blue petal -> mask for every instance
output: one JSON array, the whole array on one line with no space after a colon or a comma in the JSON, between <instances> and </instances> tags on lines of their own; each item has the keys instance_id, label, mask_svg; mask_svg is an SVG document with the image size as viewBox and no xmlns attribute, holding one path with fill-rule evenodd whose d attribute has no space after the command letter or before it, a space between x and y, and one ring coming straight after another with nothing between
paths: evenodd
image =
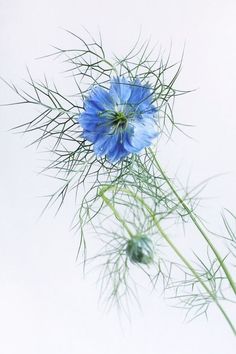
<instances>
[{"instance_id":1,"label":"blue petal","mask_svg":"<svg viewBox=\"0 0 236 354\"><path fill-rule=\"evenodd\" d=\"M103 134L101 133L106 133L110 130L110 126L109 122L107 118L102 116L98 116L98 115L93 113L89 113L86 111L85 111L78 117L78 121L82 128L89 131L94 131L95 129L98 133Z\"/></svg>"},{"instance_id":2,"label":"blue petal","mask_svg":"<svg viewBox=\"0 0 236 354\"><path fill-rule=\"evenodd\" d=\"M144 147L146 147L150 146L154 138L156 138L158 134L157 127L154 121L150 119L149 119L141 121L137 121L133 124L133 128L132 133L126 134L126 138L124 142L124 148L128 151L132 153L137 153L141 151Z\"/></svg>"},{"instance_id":3,"label":"blue petal","mask_svg":"<svg viewBox=\"0 0 236 354\"><path fill-rule=\"evenodd\" d=\"M93 113L89 113L85 111L86 112L80 113L82 114L78 117L78 121L82 128L90 130L94 130L96 128L99 121L99 117L95 114Z\"/></svg>"},{"instance_id":4,"label":"blue petal","mask_svg":"<svg viewBox=\"0 0 236 354\"><path fill-rule=\"evenodd\" d=\"M109 160L114 163L121 160L129 154L129 152L128 152L124 149L122 145L119 144L116 149L110 152L109 151L108 158Z\"/></svg>"},{"instance_id":5,"label":"blue petal","mask_svg":"<svg viewBox=\"0 0 236 354\"><path fill-rule=\"evenodd\" d=\"M83 135L84 138L89 141L93 143L95 143L98 138L99 134L94 131L90 131L84 130L82 135Z\"/></svg>"},{"instance_id":6,"label":"blue petal","mask_svg":"<svg viewBox=\"0 0 236 354\"><path fill-rule=\"evenodd\" d=\"M132 92L129 99L129 103L139 105L145 104L146 105L150 105L151 103L152 95L150 89L151 88L147 85L143 85L140 81L141 80L136 80L133 85L132 90Z\"/></svg>"},{"instance_id":7,"label":"blue petal","mask_svg":"<svg viewBox=\"0 0 236 354\"><path fill-rule=\"evenodd\" d=\"M103 156L107 154L110 150L116 143L115 139L115 135L112 135L108 133L99 137L94 145L94 152L99 156Z\"/></svg>"},{"instance_id":8,"label":"blue petal","mask_svg":"<svg viewBox=\"0 0 236 354\"><path fill-rule=\"evenodd\" d=\"M109 93L114 99L115 103L120 104L124 104L128 101L131 94L132 89L132 85L129 81L124 78L115 78L111 81L111 85Z\"/></svg>"},{"instance_id":9,"label":"blue petal","mask_svg":"<svg viewBox=\"0 0 236 354\"><path fill-rule=\"evenodd\" d=\"M109 152L107 156L108 156L108 158L111 162L115 162L119 161L128 155L129 153L124 147L122 143L120 142L121 140L121 136L118 136L117 142Z\"/></svg>"},{"instance_id":10,"label":"blue petal","mask_svg":"<svg viewBox=\"0 0 236 354\"><path fill-rule=\"evenodd\" d=\"M131 133L126 133L124 141L124 147L128 152L133 153L138 153L140 151L140 147L139 145L137 146L134 145L132 140L133 132Z\"/></svg>"},{"instance_id":11,"label":"blue petal","mask_svg":"<svg viewBox=\"0 0 236 354\"><path fill-rule=\"evenodd\" d=\"M111 96L108 91L103 88L99 87L95 87L92 92L91 96L90 97L90 102L92 101L93 104L95 104L103 110L111 109L114 105L113 100Z\"/></svg>"}]
</instances>

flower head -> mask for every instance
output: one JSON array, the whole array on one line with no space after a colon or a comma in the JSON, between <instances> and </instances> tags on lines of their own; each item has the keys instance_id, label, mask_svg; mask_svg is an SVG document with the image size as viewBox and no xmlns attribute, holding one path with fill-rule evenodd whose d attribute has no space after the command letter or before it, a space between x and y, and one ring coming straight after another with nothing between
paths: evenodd
<instances>
[{"instance_id":1,"label":"flower head","mask_svg":"<svg viewBox=\"0 0 236 354\"><path fill-rule=\"evenodd\" d=\"M152 104L153 96L149 85L141 83L139 79L131 81L123 77L111 78L109 90L98 85L93 87L89 96L85 101L85 108L78 118L79 123L83 129L83 137L93 143L93 148L96 155L101 156L105 156L112 162L119 161L131 153L138 153L144 148L151 145L153 139L158 136L157 123L157 107Z\"/></svg>"},{"instance_id":2,"label":"flower head","mask_svg":"<svg viewBox=\"0 0 236 354\"><path fill-rule=\"evenodd\" d=\"M148 264L152 262L154 254L153 253L153 244L151 240L147 236L143 235L137 235L139 236L132 237L127 243L126 252L131 262L136 263Z\"/></svg>"}]
</instances>

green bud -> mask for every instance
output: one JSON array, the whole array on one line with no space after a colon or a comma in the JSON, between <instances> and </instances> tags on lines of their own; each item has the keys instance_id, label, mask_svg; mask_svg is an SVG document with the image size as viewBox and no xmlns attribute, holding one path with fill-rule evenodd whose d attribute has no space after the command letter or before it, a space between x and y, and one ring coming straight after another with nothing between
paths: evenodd
<instances>
[{"instance_id":1,"label":"green bud","mask_svg":"<svg viewBox=\"0 0 236 354\"><path fill-rule=\"evenodd\" d=\"M132 263L139 263L146 264L146 265L152 262L153 262L153 256L154 256L153 252L153 248L154 248L152 240L147 237L148 236L142 235L138 235L136 236L131 238L127 243L126 251L127 255Z\"/></svg>"}]
</instances>

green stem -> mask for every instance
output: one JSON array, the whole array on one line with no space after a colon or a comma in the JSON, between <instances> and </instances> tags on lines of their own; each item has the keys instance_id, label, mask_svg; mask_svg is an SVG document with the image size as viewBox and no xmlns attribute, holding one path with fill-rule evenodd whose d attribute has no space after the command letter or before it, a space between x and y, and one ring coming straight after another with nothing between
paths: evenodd
<instances>
[{"instance_id":1,"label":"green stem","mask_svg":"<svg viewBox=\"0 0 236 354\"><path fill-rule=\"evenodd\" d=\"M201 285L209 295L217 306L222 314L229 325L235 336L236 336L236 329L221 305L218 301L216 297L211 291L201 278L200 276L195 270L191 264L181 253L168 236L162 228L159 222L156 218L154 213L144 200L131 191L127 189L123 189L119 190L129 195L140 203L148 212L152 218L154 223L156 226L159 232L172 249L181 260L185 264L195 277ZM110 201L105 195L105 192L109 190L114 189L114 186L110 186L102 189L99 194L103 200L112 211L120 223L124 226L127 231L127 226L124 221L119 214L114 206Z\"/></svg>"},{"instance_id":2,"label":"green stem","mask_svg":"<svg viewBox=\"0 0 236 354\"><path fill-rule=\"evenodd\" d=\"M109 189L111 188L109 187L106 187L102 188L102 189L100 193L99 193L103 200L106 204L110 208L117 219L122 225L125 229L131 238L134 236L132 232L128 226L125 222L124 220L120 215L114 206L110 201L105 195L104 193ZM114 188L113 186L112 188Z\"/></svg>"},{"instance_id":3,"label":"green stem","mask_svg":"<svg viewBox=\"0 0 236 354\"><path fill-rule=\"evenodd\" d=\"M149 151L150 151L156 165L156 166L160 172L165 181L168 185L173 193L175 195L179 202L187 212L193 222L207 243L215 255L227 278L231 287L235 294L236 294L236 285L224 261L219 253L209 238L196 218L193 214L191 210L177 192L174 187L170 181L166 176L157 159L154 153L150 147Z\"/></svg>"}]
</instances>

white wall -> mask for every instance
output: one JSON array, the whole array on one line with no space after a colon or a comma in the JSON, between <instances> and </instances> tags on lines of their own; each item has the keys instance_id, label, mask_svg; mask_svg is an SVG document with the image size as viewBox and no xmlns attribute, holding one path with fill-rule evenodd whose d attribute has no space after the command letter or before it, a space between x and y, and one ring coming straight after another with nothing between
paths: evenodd
<instances>
[{"instance_id":1,"label":"white wall","mask_svg":"<svg viewBox=\"0 0 236 354\"><path fill-rule=\"evenodd\" d=\"M231 354L235 353L235 340L219 314L214 310L210 312L209 321L200 318L188 324L183 322L183 312L170 308L154 294L144 293L142 299L143 313L134 312L131 324L120 322L116 312L105 313L97 304L98 291L92 277L82 278L81 269L75 259L78 241L75 235L69 232L69 224L72 211L68 206L55 219L50 211L42 218L38 218L44 204L38 196L53 190L54 181L38 175L41 155L37 154L34 148L23 149L31 138L12 134L7 129L32 116L32 109L1 107L0 112L0 157L1 165L0 182L0 352L6 354L112 354L124 353L135 354L216 354L220 353ZM114 51L121 52L135 41L141 26L143 38L151 36L153 41L168 49L172 40L173 59L179 58L185 43L185 55L179 86L182 90L197 88L197 91L177 100L176 113L177 120L196 125L190 132L196 141L189 140L177 134L174 143L162 148L161 154L171 171L180 166L180 175L184 177L190 169L193 183L218 173L229 173L211 182L205 194L215 199L206 200L204 216L215 222L218 218L217 212L224 205L235 211L235 190L236 166L235 162L236 134L235 102L236 98L236 20L236 4L234 0L177 0L158 0L80 1L70 0L64 1L0 0L0 76L19 84L26 75L25 65L29 66L36 77L40 78L44 71L57 81L59 67L53 66L50 60L38 61L33 59L49 52L49 44L70 46L72 40L59 28L65 28L79 34L83 33L82 24L95 35L100 28L107 47ZM14 101L14 95L0 82L0 102Z\"/></svg>"}]
</instances>

